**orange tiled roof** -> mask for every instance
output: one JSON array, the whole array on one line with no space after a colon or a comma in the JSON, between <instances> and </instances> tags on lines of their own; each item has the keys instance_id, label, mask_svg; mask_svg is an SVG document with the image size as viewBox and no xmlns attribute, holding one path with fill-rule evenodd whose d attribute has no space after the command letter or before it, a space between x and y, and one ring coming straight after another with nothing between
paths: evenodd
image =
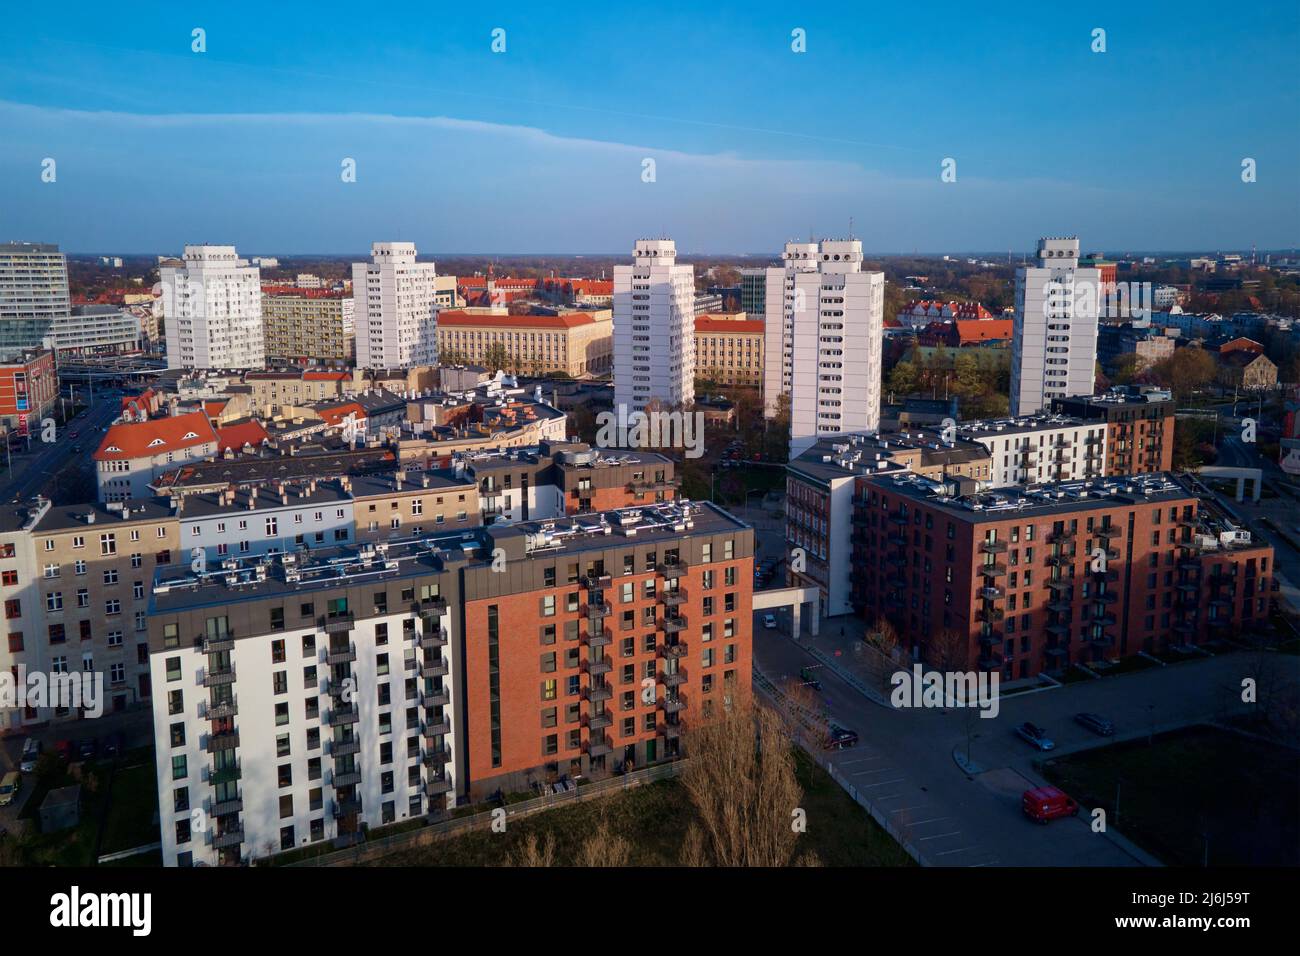
<instances>
[{"instance_id":1,"label":"orange tiled roof","mask_svg":"<svg viewBox=\"0 0 1300 956\"><path fill-rule=\"evenodd\" d=\"M721 318L708 315L701 315L695 319L695 333L723 333L744 334L763 333L765 326L764 321L753 319L742 320Z\"/></svg>"},{"instance_id":2,"label":"orange tiled roof","mask_svg":"<svg viewBox=\"0 0 1300 956\"><path fill-rule=\"evenodd\" d=\"M177 416L161 418L138 423L123 423L111 426L93 457L96 461L129 459L150 456L192 447L216 441L217 436L205 413L198 411Z\"/></svg>"},{"instance_id":3,"label":"orange tiled roof","mask_svg":"<svg viewBox=\"0 0 1300 956\"><path fill-rule=\"evenodd\" d=\"M241 450L245 444L256 446L269 437L264 427L258 422L254 420L248 420L239 423L217 428L216 433L218 444L218 452L223 452L230 448Z\"/></svg>"},{"instance_id":4,"label":"orange tiled roof","mask_svg":"<svg viewBox=\"0 0 1300 956\"><path fill-rule=\"evenodd\" d=\"M476 327L493 326L508 328L531 328L564 329L573 328L594 323L595 319L589 313L575 312L557 316L537 315L480 315L467 313L457 310L439 312L436 323L440 326Z\"/></svg>"},{"instance_id":5,"label":"orange tiled roof","mask_svg":"<svg viewBox=\"0 0 1300 956\"><path fill-rule=\"evenodd\" d=\"M971 319L967 320L959 319L953 322L958 340L962 343L1010 339L1013 334L1014 319Z\"/></svg>"}]
</instances>

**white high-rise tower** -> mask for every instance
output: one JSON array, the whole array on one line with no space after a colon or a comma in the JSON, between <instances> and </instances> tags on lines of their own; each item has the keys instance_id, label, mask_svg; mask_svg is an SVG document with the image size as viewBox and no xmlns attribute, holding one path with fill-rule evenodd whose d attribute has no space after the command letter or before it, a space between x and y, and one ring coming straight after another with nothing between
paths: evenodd
<instances>
[{"instance_id":1,"label":"white high-rise tower","mask_svg":"<svg viewBox=\"0 0 1300 956\"><path fill-rule=\"evenodd\" d=\"M182 267L166 266L160 269L163 314L166 322L166 354L170 368L226 369L261 369L265 366L264 338L261 305L260 270L238 257L234 245L186 245Z\"/></svg>"},{"instance_id":2,"label":"white high-rise tower","mask_svg":"<svg viewBox=\"0 0 1300 956\"><path fill-rule=\"evenodd\" d=\"M784 269L785 298L790 330L790 458L799 455L823 436L844 433L868 433L878 431L880 418L884 288L883 272L863 272L860 240L822 240L817 247L816 270L803 269L801 257L797 267ZM785 254L809 252L805 244L795 244Z\"/></svg>"},{"instance_id":3,"label":"white high-rise tower","mask_svg":"<svg viewBox=\"0 0 1300 956\"><path fill-rule=\"evenodd\" d=\"M408 242L377 242L372 245L372 262L353 264L354 319L357 367L363 369L399 369L417 365L435 364L437 359L435 263L418 263L415 244Z\"/></svg>"},{"instance_id":4,"label":"white high-rise tower","mask_svg":"<svg viewBox=\"0 0 1300 956\"><path fill-rule=\"evenodd\" d=\"M1076 237L1052 237L1038 240L1037 265L1018 269L1013 333L1010 408L1011 415L1031 415L1049 406L1053 398L1093 394L1095 387L1095 371L1101 292L1101 270L1093 268L1078 268L1080 243Z\"/></svg>"},{"instance_id":5,"label":"white high-rise tower","mask_svg":"<svg viewBox=\"0 0 1300 956\"><path fill-rule=\"evenodd\" d=\"M799 272L818 272L820 257L818 243L787 242L782 255L783 265L763 269L764 363L764 410L767 417L774 417L778 411L780 394L791 394L793 380L793 333L795 276Z\"/></svg>"},{"instance_id":6,"label":"white high-rise tower","mask_svg":"<svg viewBox=\"0 0 1300 956\"><path fill-rule=\"evenodd\" d=\"M53 325L65 320L71 315L66 260L56 244L15 242L0 244L0 358L16 357L29 349L39 348Z\"/></svg>"},{"instance_id":7,"label":"white high-rise tower","mask_svg":"<svg viewBox=\"0 0 1300 956\"><path fill-rule=\"evenodd\" d=\"M633 264L614 267L614 362L615 404L640 412L653 398L665 406L685 406L694 402L694 277L691 265L677 265L675 243L669 239L641 240L635 243Z\"/></svg>"}]
</instances>

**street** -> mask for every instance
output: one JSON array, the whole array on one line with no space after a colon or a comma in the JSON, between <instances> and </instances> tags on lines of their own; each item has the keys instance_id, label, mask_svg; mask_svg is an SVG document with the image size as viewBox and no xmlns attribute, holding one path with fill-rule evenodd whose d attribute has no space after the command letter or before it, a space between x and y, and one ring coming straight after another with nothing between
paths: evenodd
<instances>
[{"instance_id":1,"label":"street","mask_svg":"<svg viewBox=\"0 0 1300 956\"><path fill-rule=\"evenodd\" d=\"M40 424L33 420L30 451L14 453L11 474L6 472L0 487L0 501L25 500L41 492L76 458L83 465L88 465L91 456L98 446L104 430L120 412L120 400L113 394L97 395L93 405L58 431L57 440L47 444L40 441Z\"/></svg>"},{"instance_id":2,"label":"street","mask_svg":"<svg viewBox=\"0 0 1300 956\"><path fill-rule=\"evenodd\" d=\"M1077 816L1041 826L1022 816L1020 793L1045 781L1033 768L1039 754L1013 734L1012 728L1026 719L1047 729L1058 746L1052 756L1221 717L1256 658L1246 653L1229 654L1046 690L1002 696L999 716L986 720L963 710L898 710L871 700L807 650L811 644L850 673L860 622L852 622L841 638L839 620L824 622L821 637L793 640L783 632L763 629L756 619L754 630L755 667L779 687L808 665L815 668L831 718L859 734L859 746L826 754L839 773L873 803L933 865L1096 866L1158 865L1156 861L1115 832L1093 833L1087 806ZM1099 738L1073 722L1073 714L1083 711L1102 713L1119 728L1116 738ZM1289 655L1271 655L1293 688L1298 682L1298 659ZM969 725L972 773L964 772L953 754L965 755Z\"/></svg>"}]
</instances>

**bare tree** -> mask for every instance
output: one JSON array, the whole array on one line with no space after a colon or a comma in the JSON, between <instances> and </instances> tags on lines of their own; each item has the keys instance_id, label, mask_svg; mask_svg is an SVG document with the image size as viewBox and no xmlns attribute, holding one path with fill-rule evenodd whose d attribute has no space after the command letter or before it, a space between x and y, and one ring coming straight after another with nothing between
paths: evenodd
<instances>
[{"instance_id":1,"label":"bare tree","mask_svg":"<svg viewBox=\"0 0 1300 956\"><path fill-rule=\"evenodd\" d=\"M792 826L792 813L799 805L803 793L796 779L792 740L780 714L746 700L687 733L688 758L680 778L698 814L699 839L688 830L683 848L699 861L721 866L784 866L790 862L798 835Z\"/></svg>"},{"instance_id":2,"label":"bare tree","mask_svg":"<svg viewBox=\"0 0 1300 956\"><path fill-rule=\"evenodd\" d=\"M536 833L529 832L525 837L522 843L511 853L506 865L522 867L552 867L555 862L555 839L553 834L548 833L544 841L539 841Z\"/></svg>"},{"instance_id":3,"label":"bare tree","mask_svg":"<svg viewBox=\"0 0 1300 956\"><path fill-rule=\"evenodd\" d=\"M575 861L578 866L607 868L628 866L631 858L632 843L614 831L603 814L595 830L579 849Z\"/></svg>"}]
</instances>

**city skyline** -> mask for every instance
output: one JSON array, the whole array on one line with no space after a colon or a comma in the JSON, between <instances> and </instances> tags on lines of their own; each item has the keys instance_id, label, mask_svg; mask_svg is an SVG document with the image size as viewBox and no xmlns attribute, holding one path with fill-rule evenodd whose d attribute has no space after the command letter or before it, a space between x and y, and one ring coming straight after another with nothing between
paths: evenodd
<instances>
[{"instance_id":1,"label":"city skyline","mask_svg":"<svg viewBox=\"0 0 1300 956\"><path fill-rule=\"evenodd\" d=\"M354 254L381 240L412 241L430 253L485 249L505 255L617 250L647 231L675 236L682 255L776 249L792 230L857 236L867 254L1016 249L1025 236L1078 232L1100 249L1288 248L1296 244L1295 128L1276 119L1294 113L1298 95L1282 60L1300 35L1294 10L1269 4L1230 12L1206 4L1177 19L1164 10L1027 11L1007 22L962 20L959 40L922 40L906 12L876 11L869 22L773 9L662 12L635 20L607 11L412 14L395 23L373 11L366 42L287 12L267 11L255 26L213 10L123 21L102 10L66 28L35 11L14 11L14 29L0 41L0 120L12 135L0 158L0 201L9 238L57 242L66 250L162 251L202 240L286 254ZM956 159L956 182L940 181L944 159ZM343 160L356 160L356 182L341 182ZM1256 182L1241 181L1244 158L1256 161ZM46 158L57 161L57 181L41 181ZM1092 52L1094 29L1105 29L1106 52ZM190 52L195 28L204 30L205 53ZM794 30L804 30L806 53L792 52ZM505 29L503 53L490 50L496 28ZM646 159L654 160L655 181L642 181ZM1240 82L1223 85L1213 62Z\"/></svg>"}]
</instances>

